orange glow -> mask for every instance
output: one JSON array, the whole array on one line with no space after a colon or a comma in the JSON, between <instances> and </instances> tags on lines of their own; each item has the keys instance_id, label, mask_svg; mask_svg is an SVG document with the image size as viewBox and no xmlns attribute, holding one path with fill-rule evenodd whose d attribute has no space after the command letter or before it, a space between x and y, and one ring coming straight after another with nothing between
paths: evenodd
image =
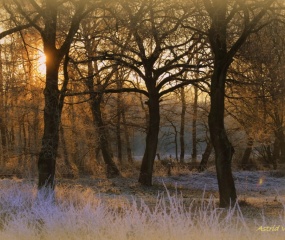
<instances>
[{"instance_id":1,"label":"orange glow","mask_svg":"<svg viewBox=\"0 0 285 240\"><path fill-rule=\"evenodd\" d=\"M45 75L46 71L46 55L41 51L39 51L38 56L38 68L37 66L38 71L41 75Z\"/></svg>"}]
</instances>

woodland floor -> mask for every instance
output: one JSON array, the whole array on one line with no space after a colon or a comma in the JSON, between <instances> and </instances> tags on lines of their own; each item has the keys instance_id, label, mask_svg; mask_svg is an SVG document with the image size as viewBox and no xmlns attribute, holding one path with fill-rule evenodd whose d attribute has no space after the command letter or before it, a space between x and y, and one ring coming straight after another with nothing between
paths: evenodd
<instances>
[{"instance_id":1,"label":"woodland floor","mask_svg":"<svg viewBox=\"0 0 285 240\"><path fill-rule=\"evenodd\" d=\"M77 189L77 190L89 188L108 203L122 204L135 200L139 205L142 199L149 207L155 207L159 196L165 196L167 200L167 195L176 196L181 199L186 207L192 204L199 206L204 201L212 201L218 207L218 200L219 195L215 172L210 170L202 173L195 172L183 173L177 173L170 176L163 174L159 176L155 175L153 179L153 187L145 187L138 183L136 174L125 176L109 179L102 177L96 177L88 176L75 179L69 179L59 178L57 184L58 187ZM234 172L234 175L239 203L244 219L261 221L264 217L268 220L278 220L279 217L284 215L285 203L285 177L281 172L267 171L242 171L238 172Z\"/></svg>"},{"instance_id":2,"label":"woodland floor","mask_svg":"<svg viewBox=\"0 0 285 240\"><path fill-rule=\"evenodd\" d=\"M232 209L220 209L218 205L218 187L215 170L212 168L200 173L194 170L184 169L173 169L172 174L168 175L166 169L161 169L154 174L152 187L145 187L138 183L138 169L131 169L123 172L121 177L107 179L104 175L92 176L82 176L70 179L57 176L56 181L56 205L53 200L49 201L37 201L36 177L30 178L5 178L0 180L0 239L65 239L152 239L240 239L284 239L285 231L285 174L281 171L237 171L233 172L239 203ZM273 228L266 232L258 230L260 226L264 227L281 226L278 231L273 232ZM110 231L106 232L106 224L112 226ZM128 237L131 231L133 237Z\"/></svg>"}]
</instances>

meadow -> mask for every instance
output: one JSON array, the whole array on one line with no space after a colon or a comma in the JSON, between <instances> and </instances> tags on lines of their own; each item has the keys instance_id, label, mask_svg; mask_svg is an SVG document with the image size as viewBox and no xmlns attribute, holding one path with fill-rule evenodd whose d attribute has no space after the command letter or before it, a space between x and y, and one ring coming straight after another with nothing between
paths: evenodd
<instances>
[{"instance_id":1,"label":"meadow","mask_svg":"<svg viewBox=\"0 0 285 240\"><path fill-rule=\"evenodd\" d=\"M144 187L138 184L136 178L128 177L121 177L112 179L89 177L77 179L58 179L55 193L44 199L37 191L36 182L30 179L7 178L0 180L0 239L119 239L163 239L172 240L207 239L284 239L285 233L285 220L284 215L285 203L283 183L285 179L277 174L269 171L246 172L234 172L240 202L234 203L231 209L222 209L218 207L218 194L214 171L207 171L203 173L193 172L167 176L154 176L154 186L150 188Z\"/></svg>"}]
</instances>

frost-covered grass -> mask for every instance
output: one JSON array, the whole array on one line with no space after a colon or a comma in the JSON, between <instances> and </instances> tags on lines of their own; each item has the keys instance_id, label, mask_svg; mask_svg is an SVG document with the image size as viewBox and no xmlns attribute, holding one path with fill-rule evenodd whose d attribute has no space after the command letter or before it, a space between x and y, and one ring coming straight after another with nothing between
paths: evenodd
<instances>
[{"instance_id":1,"label":"frost-covered grass","mask_svg":"<svg viewBox=\"0 0 285 240\"><path fill-rule=\"evenodd\" d=\"M284 239L285 234L282 230L281 226L285 227L285 220L283 214L273 222L268 222L264 217L260 223L253 220L247 220L243 217L242 210L238 205L231 209L218 209L213 199L205 199L199 204L192 202L185 204L181 196L177 195L172 196L168 191L157 197L157 202L155 206L149 206L138 199L122 201L119 197L109 201L101 197L90 188L79 189L75 188L57 187L55 197L45 198L37 197L36 187L31 183L21 181L4 179L0 181L0 239L53 239L111 239L121 240L132 239L136 240L143 239L161 239L165 240L216 239ZM280 227L279 231L262 232L256 230L261 226L270 226L275 225Z\"/></svg>"}]
</instances>

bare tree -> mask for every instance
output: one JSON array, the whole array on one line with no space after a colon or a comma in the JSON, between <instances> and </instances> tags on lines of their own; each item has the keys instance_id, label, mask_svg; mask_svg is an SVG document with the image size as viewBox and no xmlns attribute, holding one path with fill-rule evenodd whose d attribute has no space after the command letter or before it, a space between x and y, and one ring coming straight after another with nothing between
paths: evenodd
<instances>
[{"instance_id":1,"label":"bare tree","mask_svg":"<svg viewBox=\"0 0 285 240\"><path fill-rule=\"evenodd\" d=\"M231 3L226 0L204 0L203 2L210 20L210 26L207 34L210 43L213 56L214 66L211 79L211 87L210 91L211 103L209 118L209 125L211 141L215 150L215 157L219 190L221 207L227 207L235 203L237 197L231 169L231 165L232 157L234 153L234 149L227 136L224 124L225 94L225 84L229 67L234 60L235 55L253 31L258 31L261 25L259 24L268 11L274 0L262 2L257 2L253 4L246 2L235 1ZM238 36L230 39L229 32L229 27L232 22L238 20L244 24L236 27L241 28L238 32Z\"/></svg>"},{"instance_id":2,"label":"bare tree","mask_svg":"<svg viewBox=\"0 0 285 240\"><path fill-rule=\"evenodd\" d=\"M122 91L137 91L143 93L148 99L145 103L148 107L148 124L146 140L146 146L140 171L139 182L148 186L152 185L152 179L153 165L157 149L160 118L160 102L163 96L185 85L200 81L205 80L205 76L200 76L200 78L195 80L192 74L193 69L199 69L200 66L193 60L194 52L201 50L202 46L194 48L200 40L194 36L189 39L185 38L187 34L192 34L191 30L183 28L182 24L191 14L178 4L157 0L152 2L139 1L132 3L125 1L121 1L116 9L109 9L110 13L115 19L115 23L118 29L124 29L125 36L127 36L128 42L124 42L118 37L118 33L114 33L108 40L123 50L122 53L112 53L111 50L104 52L104 58L115 61L122 67L130 69L146 85L142 89L132 88L122 88ZM186 78L181 76L187 73Z\"/></svg>"},{"instance_id":3,"label":"bare tree","mask_svg":"<svg viewBox=\"0 0 285 240\"><path fill-rule=\"evenodd\" d=\"M81 20L92 8L87 10L87 0L80 3L73 1L68 1L63 3L56 0L46 0L41 3L42 5L33 0L27 0L25 6L17 0L13 0L14 8L26 21L29 24L40 33L43 43L44 52L46 56L46 78L44 94L45 98L44 121L44 131L42 139L42 146L39 157L38 164L39 177L38 188L43 189L49 188L54 189L55 168L56 158L59 140L59 130L61 113L62 107L60 106L63 102L62 93L64 92L58 90L59 80L59 70L63 57L68 54L70 46L74 36L78 29ZM63 19L63 15L67 17L65 25L59 25ZM65 29L67 25L69 29ZM63 34L58 32L61 30Z\"/></svg>"}]
</instances>

